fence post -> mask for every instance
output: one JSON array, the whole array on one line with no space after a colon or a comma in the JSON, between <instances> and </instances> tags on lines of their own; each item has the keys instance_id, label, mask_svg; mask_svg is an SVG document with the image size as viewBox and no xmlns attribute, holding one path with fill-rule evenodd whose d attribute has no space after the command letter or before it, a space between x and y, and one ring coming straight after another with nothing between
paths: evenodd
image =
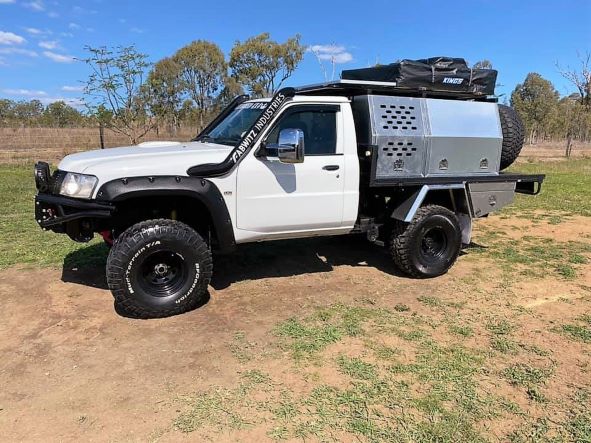
<instances>
[{"instance_id":1,"label":"fence post","mask_svg":"<svg viewBox=\"0 0 591 443\"><path fill-rule=\"evenodd\" d=\"M99 123L99 130L100 144L100 148L103 149L104 149L104 129L102 123Z\"/></svg>"}]
</instances>

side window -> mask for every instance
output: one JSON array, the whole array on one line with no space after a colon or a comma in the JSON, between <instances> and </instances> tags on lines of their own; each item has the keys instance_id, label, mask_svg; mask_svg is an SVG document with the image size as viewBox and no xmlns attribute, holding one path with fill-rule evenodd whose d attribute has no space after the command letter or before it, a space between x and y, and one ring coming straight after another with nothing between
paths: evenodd
<instances>
[{"instance_id":1,"label":"side window","mask_svg":"<svg viewBox=\"0 0 591 443\"><path fill-rule=\"evenodd\" d=\"M278 136L280 131L284 129L300 129L304 132L305 155L330 155L336 153L336 107L327 105L326 110L320 107L316 107L306 110L305 107L295 109L279 120L267 138L267 143L274 144L278 142Z\"/></svg>"}]
</instances>

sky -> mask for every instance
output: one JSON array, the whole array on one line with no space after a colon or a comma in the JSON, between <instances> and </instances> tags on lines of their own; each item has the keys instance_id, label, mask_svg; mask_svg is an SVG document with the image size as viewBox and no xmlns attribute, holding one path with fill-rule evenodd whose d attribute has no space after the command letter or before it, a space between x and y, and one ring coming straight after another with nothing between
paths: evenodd
<instances>
[{"instance_id":1,"label":"sky","mask_svg":"<svg viewBox=\"0 0 591 443\"><path fill-rule=\"evenodd\" d=\"M194 40L203 39L216 42L227 55L234 42L267 31L275 41L283 41L297 33L304 44L316 52L307 51L303 61L286 84L293 86L321 82L332 74L329 60L335 57L337 79L342 69L366 67L377 62L384 64L405 58L412 59L440 56L463 57L471 63L487 58L499 72L497 94L509 94L531 72L537 72L552 82L563 96L575 90L560 74L555 65L578 67L578 54L591 50L591 0L449 0L445 1L329 0L240 1L232 0L180 0L167 2L143 0L0 0L0 98L21 99L39 99L46 104L60 99L75 105L80 102L82 82L89 76L88 66L76 59L85 57L84 46L112 46L133 44L155 62Z\"/></svg>"}]
</instances>

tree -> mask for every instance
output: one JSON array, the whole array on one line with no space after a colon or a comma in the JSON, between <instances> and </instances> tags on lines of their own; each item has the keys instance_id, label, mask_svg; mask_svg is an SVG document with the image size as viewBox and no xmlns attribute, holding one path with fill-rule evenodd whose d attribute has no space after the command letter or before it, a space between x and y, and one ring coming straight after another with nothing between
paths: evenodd
<instances>
[{"instance_id":1,"label":"tree","mask_svg":"<svg viewBox=\"0 0 591 443\"><path fill-rule=\"evenodd\" d=\"M155 124L149 116L145 93L145 72L150 65L145 54L138 52L134 46L116 47L111 49L104 46L95 48L88 46L84 48L90 53L88 58L82 59L92 70L85 87L84 92L89 99L87 106L96 114L99 109L103 109L102 115L110 115L109 119L101 119L102 123L112 130L128 137L131 144L136 144Z\"/></svg>"},{"instance_id":2,"label":"tree","mask_svg":"<svg viewBox=\"0 0 591 443\"><path fill-rule=\"evenodd\" d=\"M224 86L222 90L216 99L215 104L218 109L223 108L229 104L233 99L240 95L244 94L244 90L242 86L235 78L231 77L226 77L224 82Z\"/></svg>"},{"instance_id":3,"label":"tree","mask_svg":"<svg viewBox=\"0 0 591 443\"><path fill-rule=\"evenodd\" d=\"M570 157L573 148L573 144L575 140L585 141L589 139L591 128L591 114L588 109L581 103L579 94L572 94L561 99L553 119L553 124L556 130L555 135L565 141L565 156Z\"/></svg>"},{"instance_id":4,"label":"tree","mask_svg":"<svg viewBox=\"0 0 591 443\"><path fill-rule=\"evenodd\" d=\"M158 122L163 121L169 123L173 132L178 128L180 121L180 113L182 102L182 93L183 89L180 74L180 67L176 61L171 58L164 58L154 65L153 69L149 73L145 89L147 96L148 105L153 115L156 116Z\"/></svg>"},{"instance_id":5,"label":"tree","mask_svg":"<svg viewBox=\"0 0 591 443\"><path fill-rule=\"evenodd\" d=\"M14 108L15 104L14 101L7 99L0 99L0 123L6 125L14 119Z\"/></svg>"},{"instance_id":6,"label":"tree","mask_svg":"<svg viewBox=\"0 0 591 443\"><path fill-rule=\"evenodd\" d=\"M183 89L194 102L199 114L199 124L202 129L204 126L204 117L208 108L212 103L216 92L220 89L227 74L227 66L224 55L219 46L214 43L202 40L197 40L178 50L173 57L174 62L179 66Z\"/></svg>"},{"instance_id":7,"label":"tree","mask_svg":"<svg viewBox=\"0 0 591 443\"><path fill-rule=\"evenodd\" d=\"M232 48L230 55L230 65L232 76L247 87L252 94L259 97L272 95L294 71L303 57L306 48L301 44L299 35L290 38L284 43L280 43L270 40L270 33L262 33L243 42L237 41Z\"/></svg>"},{"instance_id":8,"label":"tree","mask_svg":"<svg viewBox=\"0 0 591 443\"><path fill-rule=\"evenodd\" d=\"M579 54L579 59L581 66L580 71L567 67L566 69L562 69L557 63L556 65L558 70L562 76L570 82L577 88L581 102L586 108L591 109L591 52L588 52L584 55Z\"/></svg>"},{"instance_id":9,"label":"tree","mask_svg":"<svg viewBox=\"0 0 591 443\"><path fill-rule=\"evenodd\" d=\"M41 116L44 110L44 105L38 100L34 99L29 101L22 101L16 102L13 109L13 113L15 120L21 124L25 123L30 124L37 121Z\"/></svg>"},{"instance_id":10,"label":"tree","mask_svg":"<svg viewBox=\"0 0 591 443\"><path fill-rule=\"evenodd\" d=\"M558 103L559 94L555 89L551 82L545 79L539 73L529 73L523 83L517 85L511 95L511 105L517 110L525 124L529 134L528 138L530 143L534 143L540 133L545 135L549 132L548 129L551 117Z\"/></svg>"},{"instance_id":11,"label":"tree","mask_svg":"<svg viewBox=\"0 0 591 443\"><path fill-rule=\"evenodd\" d=\"M79 111L65 103L64 101L56 101L48 105L43 112L43 120L45 124L55 127L59 127L74 126L80 124L83 117Z\"/></svg>"},{"instance_id":12,"label":"tree","mask_svg":"<svg viewBox=\"0 0 591 443\"><path fill-rule=\"evenodd\" d=\"M188 122L193 122L197 121L199 117L199 113L194 104L192 100L186 98L182 104L180 110L179 116L181 121Z\"/></svg>"}]
</instances>

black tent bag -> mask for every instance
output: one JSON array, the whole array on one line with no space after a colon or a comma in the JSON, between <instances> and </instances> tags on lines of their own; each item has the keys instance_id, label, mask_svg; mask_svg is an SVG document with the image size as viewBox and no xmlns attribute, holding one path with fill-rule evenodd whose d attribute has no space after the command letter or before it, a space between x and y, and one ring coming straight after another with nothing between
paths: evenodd
<instances>
[{"instance_id":1,"label":"black tent bag","mask_svg":"<svg viewBox=\"0 0 591 443\"><path fill-rule=\"evenodd\" d=\"M468 67L464 59L460 58L439 57L416 60L405 60L395 63L362 69L346 70L342 71L342 80L348 80L390 82L395 82L397 87L401 88L427 91L468 93L478 95L494 95L494 88L496 83L497 71L492 69L473 69Z\"/></svg>"}]
</instances>

